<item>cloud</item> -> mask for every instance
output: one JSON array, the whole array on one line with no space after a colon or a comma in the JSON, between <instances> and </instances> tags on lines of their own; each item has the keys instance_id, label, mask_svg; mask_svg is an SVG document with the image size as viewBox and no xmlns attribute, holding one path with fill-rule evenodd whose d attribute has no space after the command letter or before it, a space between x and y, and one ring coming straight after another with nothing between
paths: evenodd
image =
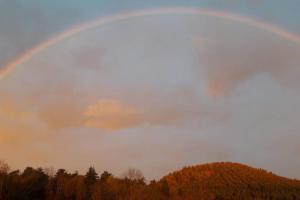
<instances>
[{"instance_id":1,"label":"cloud","mask_svg":"<svg viewBox=\"0 0 300 200\"><path fill-rule=\"evenodd\" d=\"M143 120L137 110L132 107L126 105L114 100L100 100L94 104L89 105L83 113L85 120L84 124L89 127L94 127L113 131L114 130L118 130L120 129L133 127L137 126L143 122Z\"/></svg>"},{"instance_id":2,"label":"cloud","mask_svg":"<svg viewBox=\"0 0 300 200\"><path fill-rule=\"evenodd\" d=\"M300 51L300 46L286 39L277 37L273 34L260 33L258 30L250 33L246 33L242 36L231 33L232 29L219 30L221 34L217 34L216 38L212 38L204 41L200 47L201 49L200 55L202 64L207 77L207 93L212 96L219 96L227 93L238 86L242 82L258 74L264 73L271 76L285 85L290 87L299 88L300 72L300 61L299 57Z\"/></svg>"},{"instance_id":3,"label":"cloud","mask_svg":"<svg viewBox=\"0 0 300 200\"><path fill-rule=\"evenodd\" d=\"M150 103L151 99L147 102L143 103L143 106L139 105L133 106L119 100L109 99L103 99L99 100L95 103L88 106L83 113L84 122L84 126L95 128L98 128L110 131L116 131L129 128L134 128L146 126L175 126L189 121L200 120L201 116L205 116L205 118L219 118L224 117L221 111L216 112L215 108L209 111L201 106L191 103L193 101L198 101L193 97L189 99L190 105L186 103L179 103L186 101L181 97L173 94L172 96L177 99L172 102L172 104L164 101L160 101L155 104Z\"/></svg>"},{"instance_id":4,"label":"cloud","mask_svg":"<svg viewBox=\"0 0 300 200\"><path fill-rule=\"evenodd\" d=\"M57 130L72 127L81 126L82 121L80 105L79 107L78 102L74 101L74 99L65 100L61 99L56 100L58 101L54 101L50 102L39 109L37 114L40 119L46 124L48 128L54 131Z\"/></svg>"}]
</instances>

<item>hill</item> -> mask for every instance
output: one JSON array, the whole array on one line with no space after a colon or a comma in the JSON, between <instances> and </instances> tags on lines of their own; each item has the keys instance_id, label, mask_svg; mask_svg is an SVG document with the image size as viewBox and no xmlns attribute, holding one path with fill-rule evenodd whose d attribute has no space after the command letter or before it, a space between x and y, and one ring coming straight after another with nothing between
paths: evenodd
<instances>
[{"instance_id":1,"label":"hill","mask_svg":"<svg viewBox=\"0 0 300 200\"><path fill-rule=\"evenodd\" d=\"M209 164L201 165L191 167L187 167L179 171L172 173L165 177L159 182L162 184L167 184L169 189L169 194L171 199L248 199L300 199L300 181L286 178L275 175L272 173L262 169L258 169L236 163L213 163Z\"/></svg>"},{"instance_id":2,"label":"hill","mask_svg":"<svg viewBox=\"0 0 300 200\"><path fill-rule=\"evenodd\" d=\"M300 200L300 181L286 178L275 175L262 169L258 169L236 163L214 163L183 168L182 170L171 173L158 181L151 181L148 185L144 180L142 173L138 170L130 169L124 178L118 178L105 171L99 176L94 168L90 167L88 171L85 175L80 175L76 173L69 173L63 169L59 169L56 173L52 170L39 168L35 169L28 166L22 173L18 170L14 171L10 171L8 166L0 162L0 200L245 200L251 199L256 200Z\"/></svg>"}]
</instances>

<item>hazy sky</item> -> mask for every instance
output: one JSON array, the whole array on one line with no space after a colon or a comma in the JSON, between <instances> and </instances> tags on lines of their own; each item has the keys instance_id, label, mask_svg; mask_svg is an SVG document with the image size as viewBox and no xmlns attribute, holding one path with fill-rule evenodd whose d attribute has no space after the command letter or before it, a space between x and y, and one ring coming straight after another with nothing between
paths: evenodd
<instances>
[{"instance_id":1,"label":"hazy sky","mask_svg":"<svg viewBox=\"0 0 300 200\"><path fill-rule=\"evenodd\" d=\"M251 24L223 17L219 14L214 15L185 13L177 14L156 14L119 20L79 32L56 43L31 56L26 62L19 63L14 70L0 81L0 159L7 161L14 169L26 166L61 167L71 171L79 169L83 173L91 164L99 171L108 170L118 176L131 167L141 169L148 178L156 178L187 165L218 161L234 161L268 169L285 176L300 178L300 160L298 155L300 143L300 41L299 0L211 0L207 1L177 0L144 1L130 0L91 1L27 0L0 0L0 70L36 45L73 26L105 17L126 12L177 7L208 9L221 13L243 16L258 21Z\"/></svg>"}]
</instances>

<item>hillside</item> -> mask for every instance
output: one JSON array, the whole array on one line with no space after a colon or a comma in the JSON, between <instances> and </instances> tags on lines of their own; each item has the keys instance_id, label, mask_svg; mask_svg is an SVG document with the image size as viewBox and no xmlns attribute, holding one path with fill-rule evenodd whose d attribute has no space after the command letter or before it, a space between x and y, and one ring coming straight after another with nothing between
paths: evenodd
<instances>
[{"instance_id":1,"label":"hillside","mask_svg":"<svg viewBox=\"0 0 300 200\"><path fill-rule=\"evenodd\" d=\"M179 171L170 174L162 179L159 183L168 185L171 199L300 199L300 181L285 178L275 175L274 174L261 169L257 169L244 165L236 163L213 163L211 164L200 165L191 167L187 167Z\"/></svg>"},{"instance_id":2,"label":"hillside","mask_svg":"<svg viewBox=\"0 0 300 200\"><path fill-rule=\"evenodd\" d=\"M278 176L261 169L257 169L237 163L214 163L183 168L182 170L171 173L158 181L151 181L148 185L144 180L142 173L138 170L131 169L127 172L126 176L122 178L118 178L107 172L103 172L100 177L92 166L85 175L79 175L76 173L68 173L65 169L60 169L55 172L48 169L44 169L40 168L36 169L28 167L22 172L18 170L14 171L9 171L9 166L0 162L0 200L236 200L250 199L263 200L300 200L300 181L293 180Z\"/></svg>"}]
</instances>

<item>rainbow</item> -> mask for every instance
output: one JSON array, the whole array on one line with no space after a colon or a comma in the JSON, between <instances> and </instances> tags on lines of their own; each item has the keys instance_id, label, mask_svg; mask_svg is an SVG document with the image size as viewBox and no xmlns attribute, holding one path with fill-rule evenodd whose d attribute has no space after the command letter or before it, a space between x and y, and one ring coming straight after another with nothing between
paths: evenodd
<instances>
[{"instance_id":1,"label":"rainbow","mask_svg":"<svg viewBox=\"0 0 300 200\"><path fill-rule=\"evenodd\" d=\"M234 21L242 23L253 26L260 29L271 32L287 39L296 43L300 45L300 36L287 31L283 29L270 24L265 22L255 20L247 17L236 15L226 12L207 9L191 8L178 8L168 8L145 10L124 13L116 15L105 17L100 18L90 22L75 26L71 28L66 31L59 34L32 48L19 57L17 58L0 69L0 81L9 74L19 65L31 59L35 55L39 53L45 49L62 41L80 32L108 24L110 23L137 17L155 15L169 15L173 14L190 15L199 15L215 17Z\"/></svg>"}]
</instances>

